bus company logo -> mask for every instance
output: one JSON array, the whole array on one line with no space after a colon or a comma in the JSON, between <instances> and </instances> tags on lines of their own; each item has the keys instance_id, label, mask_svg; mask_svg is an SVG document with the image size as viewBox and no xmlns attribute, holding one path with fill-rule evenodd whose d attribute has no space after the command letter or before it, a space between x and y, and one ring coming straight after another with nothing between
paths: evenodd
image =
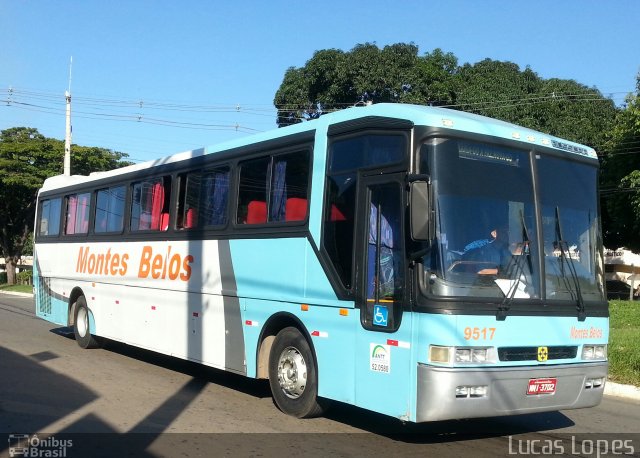
<instances>
[{"instance_id":1,"label":"bus company logo","mask_svg":"<svg viewBox=\"0 0 640 458\"><path fill-rule=\"evenodd\" d=\"M538 347L537 356L537 360L540 362L544 362L548 360L548 347L544 346L545 347Z\"/></svg>"},{"instance_id":2,"label":"bus company logo","mask_svg":"<svg viewBox=\"0 0 640 458\"><path fill-rule=\"evenodd\" d=\"M40 438L35 434L31 435L27 434L10 434L8 438L9 448L9 457L38 457L63 458L68 456L67 452L69 448L73 447L73 439L68 439L62 440L52 436L44 438Z\"/></svg>"},{"instance_id":3,"label":"bus company logo","mask_svg":"<svg viewBox=\"0 0 640 458\"><path fill-rule=\"evenodd\" d=\"M584 339L598 339L603 337L603 329L594 327L586 328L577 328L572 325L570 332L570 338L575 340Z\"/></svg>"},{"instance_id":4,"label":"bus company logo","mask_svg":"<svg viewBox=\"0 0 640 458\"><path fill-rule=\"evenodd\" d=\"M371 343L370 346L370 370L377 372L388 373L390 372L391 362L390 358L391 356L390 346L386 345Z\"/></svg>"},{"instance_id":5,"label":"bus company logo","mask_svg":"<svg viewBox=\"0 0 640 458\"><path fill-rule=\"evenodd\" d=\"M145 244L140 254L137 277L143 279L149 278L156 279L163 279L188 281L192 273L191 265L195 258L191 255L184 256L176 252L171 253L173 248L170 244L163 249L154 251L153 247ZM126 276L129 270L130 255L126 253L112 253L111 248L104 252L90 252L91 246L86 246L79 249L76 266L76 272L107 276Z\"/></svg>"}]
</instances>

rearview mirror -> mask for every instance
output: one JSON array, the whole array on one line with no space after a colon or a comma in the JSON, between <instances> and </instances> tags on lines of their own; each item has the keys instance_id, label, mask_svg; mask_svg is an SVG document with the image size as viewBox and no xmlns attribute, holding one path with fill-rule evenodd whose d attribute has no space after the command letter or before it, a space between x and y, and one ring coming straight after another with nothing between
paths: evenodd
<instances>
[{"instance_id":1,"label":"rearview mirror","mask_svg":"<svg viewBox=\"0 0 640 458\"><path fill-rule=\"evenodd\" d=\"M428 182L424 181L415 181L410 183L410 228L412 240L421 241L430 240L432 236L431 231L431 218L430 187Z\"/></svg>"}]
</instances>

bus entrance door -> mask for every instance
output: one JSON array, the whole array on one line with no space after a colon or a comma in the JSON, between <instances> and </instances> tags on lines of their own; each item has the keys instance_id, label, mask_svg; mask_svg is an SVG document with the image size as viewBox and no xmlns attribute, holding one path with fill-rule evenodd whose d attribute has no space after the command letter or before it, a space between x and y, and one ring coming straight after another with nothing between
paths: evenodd
<instances>
[{"instance_id":1,"label":"bus entrance door","mask_svg":"<svg viewBox=\"0 0 640 458\"><path fill-rule=\"evenodd\" d=\"M405 263L404 248L405 184L402 174L362 177L359 181L358 252L363 254L358 261L357 304L360 309L360 325L358 333L358 348L356 358L356 376L357 380L356 399L358 405L402 418L408 418L410 409L408 396L411 370L411 319L402 320L405 295Z\"/></svg>"}]
</instances>

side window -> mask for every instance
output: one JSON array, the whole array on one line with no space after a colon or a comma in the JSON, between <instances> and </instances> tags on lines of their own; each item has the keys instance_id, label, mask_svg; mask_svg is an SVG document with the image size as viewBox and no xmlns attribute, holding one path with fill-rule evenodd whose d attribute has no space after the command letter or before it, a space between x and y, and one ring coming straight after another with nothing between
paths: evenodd
<instances>
[{"instance_id":1,"label":"side window","mask_svg":"<svg viewBox=\"0 0 640 458\"><path fill-rule=\"evenodd\" d=\"M279 222L286 221L300 221L306 218L308 204L307 197L307 191L309 175L309 151L274 156L269 210L269 221Z\"/></svg>"},{"instance_id":2,"label":"side window","mask_svg":"<svg viewBox=\"0 0 640 458\"><path fill-rule=\"evenodd\" d=\"M181 229L190 229L200 226L208 227L215 226L224 226L227 222L227 209L228 205L230 172L228 166L202 172L195 172L182 175L180 181L181 188L178 206L178 222L177 227Z\"/></svg>"},{"instance_id":3,"label":"side window","mask_svg":"<svg viewBox=\"0 0 640 458\"><path fill-rule=\"evenodd\" d=\"M325 206L323 240L323 246L330 258L334 267L346 289L352 289L353 273L353 264L357 179L359 170L400 164L406 159L407 137L403 134L380 134L364 133L360 135L337 139L330 144Z\"/></svg>"},{"instance_id":4,"label":"side window","mask_svg":"<svg viewBox=\"0 0 640 458\"><path fill-rule=\"evenodd\" d=\"M64 233L67 235L80 234L88 234L89 219L90 201L91 193L83 193L79 194L70 195L66 197L65 228Z\"/></svg>"},{"instance_id":5,"label":"side window","mask_svg":"<svg viewBox=\"0 0 640 458\"><path fill-rule=\"evenodd\" d=\"M267 157L245 162L240 165L240 180L238 198L237 224L261 224L266 223L267 217L267 202L268 170L270 162L270 157Z\"/></svg>"},{"instance_id":6,"label":"side window","mask_svg":"<svg viewBox=\"0 0 640 458\"><path fill-rule=\"evenodd\" d=\"M146 230L157 231L167 231L169 223L169 208L170 192L171 188L170 183L170 177L160 177L133 183L132 188L132 197L130 227L131 232Z\"/></svg>"},{"instance_id":7,"label":"side window","mask_svg":"<svg viewBox=\"0 0 640 458\"><path fill-rule=\"evenodd\" d=\"M327 197L327 204L325 210L325 214L323 238L324 247L328 254L345 288L350 289L352 285L352 265L354 246L356 195L356 172L328 176Z\"/></svg>"},{"instance_id":8,"label":"side window","mask_svg":"<svg viewBox=\"0 0 640 458\"><path fill-rule=\"evenodd\" d=\"M60 226L61 198L59 198L42 201L39 219L38 231L38 235L43 236L59 236Z\"/></svg>"},{"instance_id":9,"label":"side window","mask_svg":"<svg viewBox=\"0 0 640 458\"><path fill-rule=\"evenodd\" d=\"M367 302L392 302L402 299L404 281L403 276L403 258L401 249L402 241L400 237L402 203L401 196L401 190L398 184L391 183L375 186L370 190L369 221L367 260Z\"/></svg>"},{"instance_id":10,"label":"side window","mask_svg":"<svg viewBox=\"0 0 640 458\"><path fill-rule=\"evenodd\" d=\"M240 178L237 220L237 224L261 224L275 222L287 222L304 221L307 215L308 201L308 189L310 157L308 149L291 153L279 154L245 162L240 165Z\"/></svg>"},{"instance_id":11,"label":"side window","mask_svg":"<svg viewBox=\"0 0 640 458\"><path fill-rule=\"evenodd\" d=\"M116 187L108 188L98 190L96 194L96 212L94 226L94 233L106 233L121 232L123 229L126 192L126 186L120 186Z\"/></svg>"}]
</instances>

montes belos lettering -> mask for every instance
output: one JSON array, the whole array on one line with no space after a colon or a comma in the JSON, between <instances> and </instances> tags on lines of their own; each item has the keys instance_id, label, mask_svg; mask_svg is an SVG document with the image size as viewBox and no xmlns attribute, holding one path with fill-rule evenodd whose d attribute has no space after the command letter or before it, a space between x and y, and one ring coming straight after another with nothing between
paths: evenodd
<instances>
[{"instance_id":1,"label":"montes belos lettering","mask_svg":"<svg viewBox=\"0 0 640 458\"><path fill-rule=\"evenodd\" d=\"M195 258L191 255L185 255L173 250L172 246L168 245L165 250L154 250L152 246L146 244L142 249L137 273L137 277L143 279L149 278L158 280L163 279L188 281L192 273L191 265ZM110 247L106 252L92 252L89 246L80 247L77 259L76 272L94 275L120 277L127 276L131 256L127 253L113 253Z\"/></svg>"}]
</instances>

